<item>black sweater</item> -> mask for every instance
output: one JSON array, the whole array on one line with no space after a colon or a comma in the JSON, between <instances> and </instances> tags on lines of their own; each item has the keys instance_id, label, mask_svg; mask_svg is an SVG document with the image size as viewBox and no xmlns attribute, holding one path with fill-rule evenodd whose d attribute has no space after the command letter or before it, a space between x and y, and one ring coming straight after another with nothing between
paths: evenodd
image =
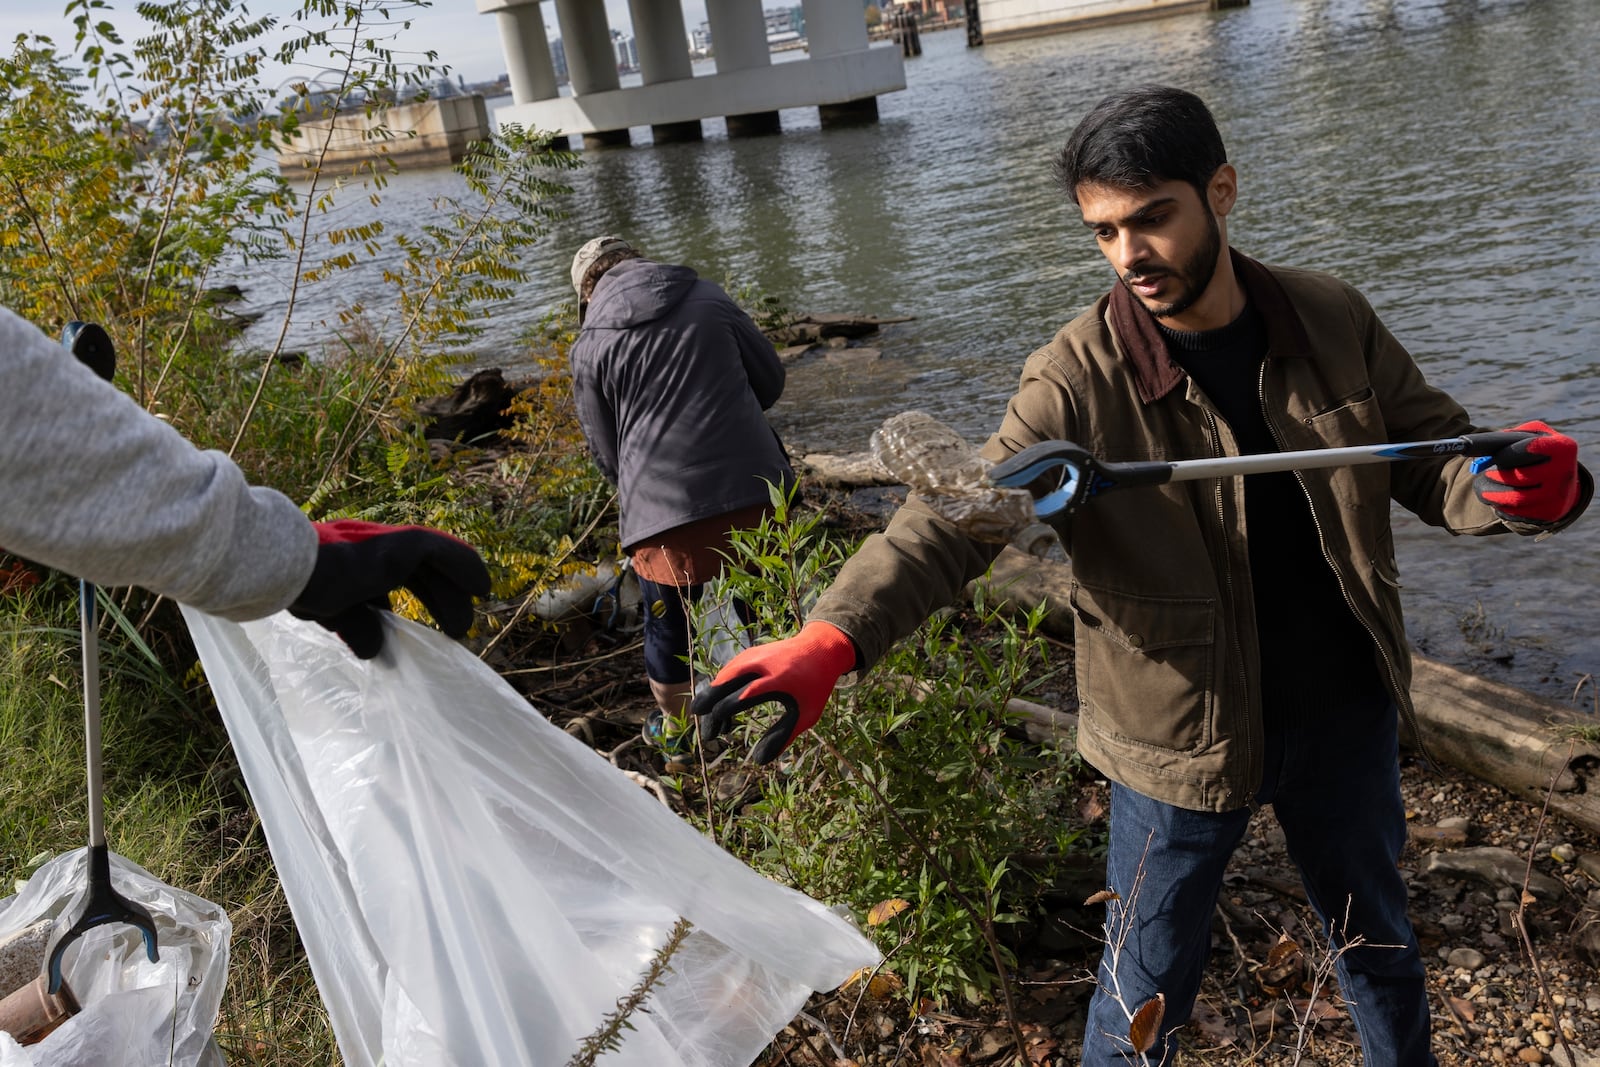
<instances>
[{"instance_id":1,"label":"black sweater","mask_svg":"<svg viewBox=\"0 0 1600 1067\"><path fill-rule=\"evenodd\" d=\"M1313 710L1325 710L1376 697L1382 689L1372 638L1354 616L1323 553L1307 496L1294 472L1250 475L1245 478L1246 534L1259 637L1263 706L1268 722L1290 720ZM1278 452L1263 414L1259 388L1260 369L1268 351L1265 322L1250 305L1230 325L1210 331L1178 331L1160 327L1173 359L1193 378L1231 428L1244 454Z\"/></svg>"}]
</instances>

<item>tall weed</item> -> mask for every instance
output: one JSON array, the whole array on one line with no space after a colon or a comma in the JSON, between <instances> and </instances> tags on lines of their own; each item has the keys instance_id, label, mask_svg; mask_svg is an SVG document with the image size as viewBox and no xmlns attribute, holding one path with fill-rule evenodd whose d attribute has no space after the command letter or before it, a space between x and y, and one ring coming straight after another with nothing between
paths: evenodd
<instances>
[{"instance_id":1,"label":"tall weed","mask_svg":"<svg viewBox=\"0 0 1600 1067\"><path fill-rule=\"evenodd\" d=\"M1054 859L1075 847L1075 837L1055 829L1065 823L1076 756L1027 743L1007 702L1041 680L1049 670L1046 644L1037 634L1038 616L1019 621L977 603L970 613L941 613L896 647L857 684L838 690L820 722L759 779L759 799L739 809L700 816L724 846L759 869L823 901L846 904L862 920L892 912L894 917L871 927L909 995L976 1002L990 992L997 976L993 950L984 928L1019 921L1031 912ZM850 548L824 536L819 513L798 511L791 497L774 489L772 517L752 531L735 533L733 563L705 603L730 595L745 602L769 637L789 636ZM900 900L909 907L874 908ZM736 749L753 739L734 737Z\"/></svg>"}]
</instances>

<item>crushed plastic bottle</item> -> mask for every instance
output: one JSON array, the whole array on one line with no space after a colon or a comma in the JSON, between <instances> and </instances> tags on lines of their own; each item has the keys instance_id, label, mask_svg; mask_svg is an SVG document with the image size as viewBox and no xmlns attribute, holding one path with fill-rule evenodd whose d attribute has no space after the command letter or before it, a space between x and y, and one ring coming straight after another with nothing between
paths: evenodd
<instances>
[{"instance_id":1,"label":"crushed plastic bottle","mask_svg":"<svg viewBox=\"0 0 1600 1067\"><path fill-rule=\"evenodd\" d=\"M891 475L910 486L931 509L976 540L1004 544L1036 522L1032 495L1025 490L995 487L987 482L988 461L953 429L922 410L912 410L888 418L871 436L871 448L876 459Z\"/></svg>"}]
</instances>

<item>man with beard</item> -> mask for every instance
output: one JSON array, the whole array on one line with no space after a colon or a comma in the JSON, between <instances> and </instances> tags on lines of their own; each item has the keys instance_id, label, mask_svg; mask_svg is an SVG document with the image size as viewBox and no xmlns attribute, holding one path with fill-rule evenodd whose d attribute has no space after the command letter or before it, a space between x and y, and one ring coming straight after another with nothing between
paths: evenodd
<instances>
[{"instance_id":1,"label":"man with beard","mask_svg":"<svg viewBox=\"0 0 1600 1067\"><path fill-rule=\"evenodd\" d=\"M1423 966L1396 863L1407 835L1398 772L1398 719L1416 728L1389 515L1391 499L1455 534L1555 533L1586 508L1594 487L1571 439L1530 421L1532 435L1481 465L1463 457L1185 482L1098 497L1058 527L1071 561L1081 754L1111 781L1107 940L1085 1035L1083 1063L1170 1062L1201 981L1222 874L1255 809L1270 803L1338 958L1340 985L1371 1067L1432 1066ZM1108 461L1160 461L1455 437L1474 429L1464 409L1431 385L1358 291L1323 273L1266 266L1229 248L1226 229L1238 182L1208 108L1188 91L1148 85L1103 100L1081 121L1055 162L1060 181L1121 283L1028 359L1003 421L982 452L997 462L1043 440L1071 440ZM840 674L869 665L986 567L997 550L969 540L914 495L881 535L869 538L814 607L799 635L742 652L694 702L704 731L715 736L746 708L777 699L788 707L756 752L770 758L816 721ZM1166 1009L1147 1062L1129 1042L1131 1018L1159 995Z\"/></svg>"}]
</instances>

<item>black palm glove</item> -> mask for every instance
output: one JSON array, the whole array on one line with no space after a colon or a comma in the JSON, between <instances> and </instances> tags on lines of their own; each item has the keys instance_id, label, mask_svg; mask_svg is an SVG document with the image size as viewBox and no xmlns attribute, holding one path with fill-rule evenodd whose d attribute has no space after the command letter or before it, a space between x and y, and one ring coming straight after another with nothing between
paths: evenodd
<instances>
[{"instance_id":1,"label":"black palm glove","mask_svg":"<svg viewBox=\"0 0 1600 1067\"><path fill-rule=\"evenodd\" d=\"M473 620L473 598L489 594L490 578L484 562L472 546L441 531L419 526L396 527L357 520L314 523L319 542L317 559L307 584L288 610L297 617L314 621L339 635L359 658L374 658L382 648L383 630L379 611L389 610L389 593L402 586L414 593L444 632L455 639L465 635Z\"/></svg>"}]
</instances>

